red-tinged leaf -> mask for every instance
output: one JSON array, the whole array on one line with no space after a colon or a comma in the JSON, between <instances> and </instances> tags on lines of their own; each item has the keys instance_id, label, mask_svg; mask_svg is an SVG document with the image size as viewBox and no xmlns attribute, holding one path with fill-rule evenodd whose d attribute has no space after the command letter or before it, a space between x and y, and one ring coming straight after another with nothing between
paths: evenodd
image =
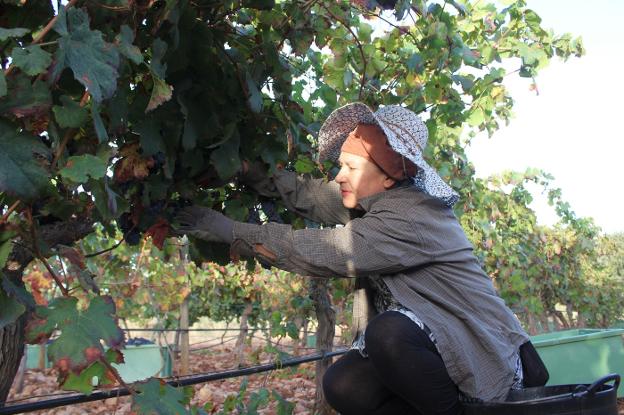
<instances>
[{"instance_id":1,"label":"red-tinged leaf","mask_svg":"<svg viewBox=\"0 0 624 415\"><path fill-rule=\"evenodd\" d=\"M150 100L145 111L148 112L154 109L163 103L171 99L173 90L173 87L165 82L165 81L156 75L152 74L153 85Z\"/></svg>"},{"instance_id":2,"label":"red-tinged leaf","mask_svg":"<svg viewBox=\"0 0 624 415\"><path fill-rule=\"evenodd\" d=\"M119 153L122 158L115 164L114 173L114 180L119 183L124 183L128 181L145 179L149 174L149 168L154 167L154 161L152 157L146 158L139 153L139 143L131 143L122 148Z\"/></svg>"},{"instance_id":3,"label":"red-tinged leaf","mask_svg":"<svg viewBox=\"0 0 624 415\"><path fill-rule=\"evenodd\" d=\"M47 322L43 319L31 318L28 322L25 329L27 335L26 339L28 344L40 344L46 341L51 335L51 331L46 331L45 327Z\"/></svg>"},{"instance_id":4,"label":"red-tinged leaf","mask_svg":"<svg viewBox=\"0 0 624 415\"><path fill-rule=\"evenodd\" d=\"M47 305L48 303L47 299L44 297L44 293L52 287L52 281L51 277L47 276L39 270L36 269L31 271L23 277L24 283L30 286L30 291L34 298L35 303L38 305Z\"/></svg>"},{"instance_id":5,"label":"red-tinged leaf","mask_svg":"<svg viewBox=\"0 0 624 415\"><path fill-rule=\"evenodd\" d=\"M60 330L61 334L48 348L49 357L54 361L62 373L69 371L79 373L83 368L97 360L104 352L102 340L112 349L119 349L123 343L124 335L117 323L115 315L115 306L112 298L105 296L99 296L92 299L88 307L82 311L77 308L77 298L73 297L58 298L52 301L47 308L37 307L35 315L46 322L29 328L27 337L32 340L49 334L54 330Z\"/></svg>"},{"instance_id":6,"label":"red-tinged leaf","mask_svg":"<svg viewBox=\"0 0 624 415\"><path fill-rule=\"evenodd\" d=\"M190 414L191 412L185 407L188 402L188 398L183 389L175 388L158 379L151 379L146 382L136 384L136 389L139 393L133 399L132 409L140 415L156 414L167 415L175 415Z\"/></svg>"},{"instance_id":7,"label":"red-tinged leaf","mask_svg":"<svg viewBox=\"0 0 624 415\"><path fill-rule=\"evenodd\" d=\"M62 389L76 391L85 394L90 394L94 388L94 378L97 378L96 384L98 388L115 385L117 382L115 375L100 361L96 361L78 374L71 372L67 372L65 376L62 376L60 380ZM120 352L116 350L110 349L105 353L105 359L110 363L118 363L123 362L123 358Z\"/></svg>"},{"instance_id":8,"label":"red-tinged leaf","mask_svg":"<svg viewBox=\"0 0 624 415\"><path fill-rule=\"evenodd\" d=\"M159 218L157 222L145 231L145 235L153 237L151 238L155 246L162 250L164 242L169 233L170 229L169 223L163 218Z\"/></svg>"}]
</instances>

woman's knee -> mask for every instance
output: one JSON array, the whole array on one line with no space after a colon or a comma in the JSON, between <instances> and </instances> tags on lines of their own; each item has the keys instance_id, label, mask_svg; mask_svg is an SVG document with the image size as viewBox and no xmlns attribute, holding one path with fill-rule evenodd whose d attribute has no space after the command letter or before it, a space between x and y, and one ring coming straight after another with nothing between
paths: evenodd
<instances>
[{"instance_id":1,"label":"woman's knee","mask_svg":"<svg viewBox=\"0 0 624 415\"><path fill-rule=\"evenodd\" d=\"M322 379L322 386L325 398L332 408L341 412L345 412L345 406L353 400L353 390L351 390L350 383L347 378L349 374L333 365L328 368Z\"/></svg>"},{"instance_id":2,"label":"woman's knee","mask_svg":"<svg viewBox=\"0 0 624 415\"><path fill-rule=\"evenodd\" d=\"M406 330L412 329L408 325L407 328L404 320L409 318L398 312L392 311L388 311L377 316L370 321L366 328L365 335L365 342L366 348L369 354L384 353L395 353L397 347L400 347L400 343L404 341L406 336Z\"/></svg>"}]
</instances>

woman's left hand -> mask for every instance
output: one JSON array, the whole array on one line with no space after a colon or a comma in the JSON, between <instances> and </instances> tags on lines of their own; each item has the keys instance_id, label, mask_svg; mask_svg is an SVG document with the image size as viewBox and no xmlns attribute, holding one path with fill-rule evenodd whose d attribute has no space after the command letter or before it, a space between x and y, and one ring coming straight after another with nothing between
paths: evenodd
<instances>
[{"instance_id":1,"label":"woman's left hand","mask_svg":"<svg viewBox=\"0 0 624 415\"><path fill-rule=\"evenodd\" d=\"M176 233L190 235L207 241L216 242L231 243L233 239L232 233L234 221L228 218L222 214L210 208L198 206L191 206L182 209L176 216L175 221L179 224L174 227Z\"/></svg>"}]
</instances>

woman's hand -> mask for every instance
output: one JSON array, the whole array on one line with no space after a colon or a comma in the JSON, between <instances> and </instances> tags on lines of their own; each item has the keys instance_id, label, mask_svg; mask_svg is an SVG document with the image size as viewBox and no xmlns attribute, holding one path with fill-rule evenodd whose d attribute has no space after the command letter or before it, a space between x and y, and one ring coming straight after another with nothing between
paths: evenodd
<instances>
[{"instance_id":1,"label":"woman's hand","mask_svg":"<svg viewBox=\"0 0 624 415\"><path fill-rule=\"evenodd\" d=\"M228 218L222 214L210 208L198 206L191 206L182 209L176 216L175 222L179 225L174 227L177 233L190 235L203 240L214 242L231 243L233 239L232 233L234 221Z\"/></svg>"}]
</instances>

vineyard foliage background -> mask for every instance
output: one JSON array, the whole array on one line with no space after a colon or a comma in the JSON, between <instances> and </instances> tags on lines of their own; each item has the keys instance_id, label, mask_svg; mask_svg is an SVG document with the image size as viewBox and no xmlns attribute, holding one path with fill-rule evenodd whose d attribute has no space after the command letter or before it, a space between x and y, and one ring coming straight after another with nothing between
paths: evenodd
<instances>
[{"instance_id":1,"label":"vineyard foliage background","mask_svg":"<svg viewBox=\"0 0 624 415\"><path fill-rule=\"evenodd\" d=\"M0 146L0 200L3 216L0 225L0 265L3 269L0 296L0 347L6 359L0 365L0 396L4 401L25 340L38 343L60 328L49 354L61 371L61 385L85 385L95 372L111 384L119 381L109 363L119 361L123 340L118 318L159 322L163 327L176 326L178 305L189 296L193 319L205 316L225 322L239 318L247 308L251 324L268 325L275 334L295 336L314 315L305 279L282 272L261 270L252 263L229 266L226 246L167 238L176 209L191 203L214 207L234 219L259 223L272 219L297 226L316 226L292 215L278 202L258 196L235 180L243 160L261 160L273 169L280 165L302 174L325 175L333 168L315 164L316 134L323 120L335 107L358 100L372 105L401 104L423 115L429 130L428 159L462 196L455 210L489 276L530 332L582 325L609 326L622 316L622 235L603 236L590 219L578 218L543 171L510 172L484 180L476 178L464 149L480 130L492 134L512 116L513 100L505 87L506 76L522 76L531 84L550 59L583 55L581 39L544 30L540 18L521 1L499 1L500 7L482 1L166 0L74 0L68 1L0 0ZM149 412L149 402L161 400L175 409L186 404L188 396L152 383L136 386L135 409ZM555 227L539 226L530 205L529 182L544 189L561 220ZM333 297L340 310L348 310L349 281L333 281ZM347 329L348 311L339 312L339 323ZM99 322L92 330L83 330L86 321Z\"/></svg>"}]
</instances>

